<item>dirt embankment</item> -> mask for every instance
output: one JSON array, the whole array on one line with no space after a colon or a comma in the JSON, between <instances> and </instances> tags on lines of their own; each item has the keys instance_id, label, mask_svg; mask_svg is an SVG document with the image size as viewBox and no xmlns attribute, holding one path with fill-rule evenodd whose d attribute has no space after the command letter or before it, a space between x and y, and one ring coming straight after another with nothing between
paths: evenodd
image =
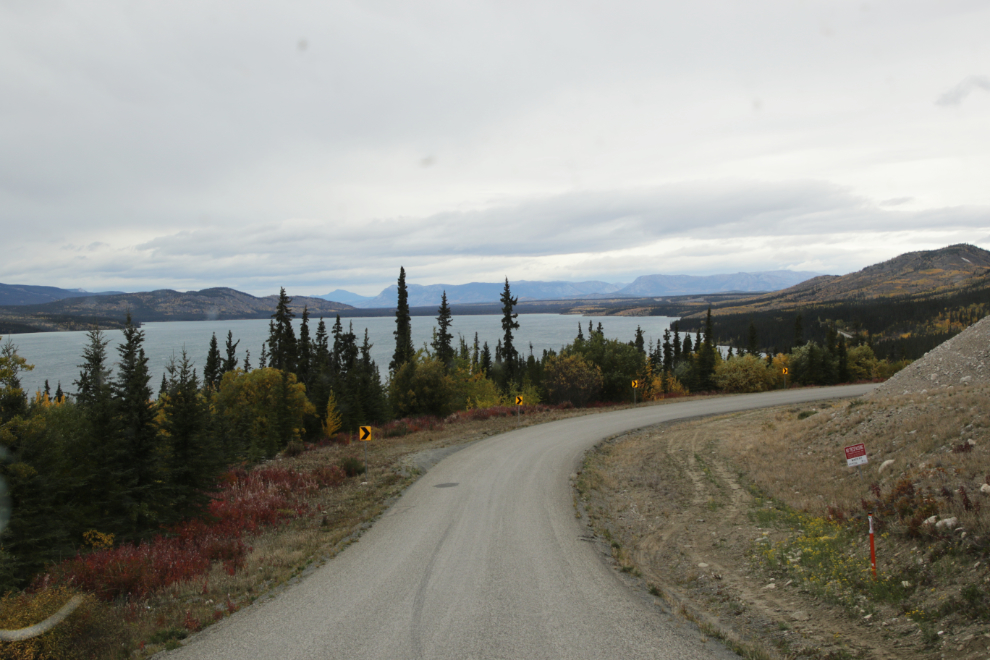
<instances>
[{"instance_id":1,"label":"dirt embankment","mask_svg":"<svg viewBox=\"0 0 990 660\"><path fill-rule=\"evenodd\" d=\"M642 577L643 585L750 657L871 658L985 658L990 652L990 516L990 374L987 370L990 324L985 320L936 350L865 399L750 412L658 427L614 438L589 453L577 483L580 502L596 532L607 541L617 569ZM870 460L861 470L847 467L843 447L863 442ZM876 523L877 578L873 578L869 557L868 514Z\"/></svg>"}]
</instances>

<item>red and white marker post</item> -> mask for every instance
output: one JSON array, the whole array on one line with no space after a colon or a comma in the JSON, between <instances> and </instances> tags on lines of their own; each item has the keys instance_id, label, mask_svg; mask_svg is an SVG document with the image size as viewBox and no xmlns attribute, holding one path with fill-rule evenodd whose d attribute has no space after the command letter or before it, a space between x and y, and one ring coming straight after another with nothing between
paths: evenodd
<instances>
[{"instance_id":1,"label":"red and white marker post","mask_svg":"<svg viewBox=\"0 0 990 660\"><path fill-rule=\"evenodd\" d=\"M869 529L870 551L870 559L873 579L876 580L876 560L874 534L873 516L869 514Z\"/></svg>"}]
</instances>

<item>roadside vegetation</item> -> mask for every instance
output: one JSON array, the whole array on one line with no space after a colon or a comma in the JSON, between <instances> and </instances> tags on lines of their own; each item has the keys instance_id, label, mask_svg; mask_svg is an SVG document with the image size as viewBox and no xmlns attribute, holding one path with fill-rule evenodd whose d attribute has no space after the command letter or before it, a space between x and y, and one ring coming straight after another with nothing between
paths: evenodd
<instances>
[{"instance_id":1,"label":"roadside vegetation","mask_svg":"<svg viewBox=\"0 0 990 660\"><path fill-rule=\"evenodd\" d=\"M254 362L229 332L223 347L214 335L205 365L193 365L184 354L175 356L156 392L150 382L142 330L128 320L115 362L107 352L107 338L92 328L71 393L47 387L31 396L20 388L19 373L30 368L8 340L0 353L0 469L10 504L0 550L0 629L25 625L25 611L41 616L75 593L86 594L85 605L60 629L28 642L0 643L0 657L122 657L135 648L159 649L231 612L289 578L320 552L330 556L413 478L397 462L421 443L477 437L478 428L503 429L517 412L529 423L600 406L677 397L692 393L758 391L789 386L884 378L904 364L877 359L868 344L851 342L833 331L823 346L805 342L795 330L795 349L765 356L752 332L747 346L721 354L710 317L693 338L674 326L661 342L647 346L640 331L628 343L606 338L601 324L578 325L575 340L559 350L527 355L513 344L518 322L508 280L502 296L502 336L494 348L458 336L444 295L432 343L418 348L411 345L404 269L400 272L394 355L383 381L366 333L362 340L337 317L329 329L321 317L314 331L306 308L296 332L290 299L282 289L271 323L269 338ZM366 466L350 442L360 426L371 426L377 441Z\"/></svg>"}]
</instances>

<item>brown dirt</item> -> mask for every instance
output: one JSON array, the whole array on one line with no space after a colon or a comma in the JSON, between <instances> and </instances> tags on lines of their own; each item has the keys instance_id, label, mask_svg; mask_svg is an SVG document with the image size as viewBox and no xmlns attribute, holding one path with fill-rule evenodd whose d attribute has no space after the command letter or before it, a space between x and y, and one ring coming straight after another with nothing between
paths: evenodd
<instances>
[{"instance_id":1,"label":"brown dirt","mask_svg":"<svg viewBox=\"0 0 990 660\"><path fill-rule=\"evenodd\" d=\"M990 648L986 622L950 612L939 615L933 613L965 584L984 583L986 570L969 569L963 548L932 560L927 579L902 602L880 602L868 592L830 598L801 577L760 560L763 548L782 547L799 536L797 519L767 515L767 507L820 515L828 504L816 496L842 478L856 493L868 490L845 466L840 447L827 447L836 457L815 454L805 449L824 449L825 426L849 415L871 415L860 401L851 409L833 402L741 413L710 419L665 425L612 438L588 454L576 484L583 515L608 548L616 569L642 578L642 586L747 657L874 658L985 657ZM900 575L943 539L907 539L895 531L878 540L881 574ZM849 552L850 560L868 571L868 537L864 534L858 546ZM919 622L906 615L907 608L929 611L928 619ZM802 411L828 412L812 416L818 419L798 419ZM881 462L875 459L866 478L873 478ZM973 453L950 455L959 461L976 458Z\"/></svg>"}]
</instances>

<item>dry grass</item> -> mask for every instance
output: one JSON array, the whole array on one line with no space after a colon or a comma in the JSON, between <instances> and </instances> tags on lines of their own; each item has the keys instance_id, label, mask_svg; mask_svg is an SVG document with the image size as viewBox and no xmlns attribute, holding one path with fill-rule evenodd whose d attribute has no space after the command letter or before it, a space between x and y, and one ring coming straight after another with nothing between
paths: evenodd
<instances>
[{"instance_id":1,"label":"dry grass","mask_svg":"<svg viewBox=\"0 0 990 660\"><path fill-rule=\"evenodd\" d=\"M939 393L786 407L663 426L617 438L589 453L577 485L584 512L620 571L642 577L671 607L719 629L735 645L772 656L859 657L973 657L990 628L988 496L980 490L990 476L990 388L973 387ZM865 443L870 462L859 471L845 466L844 446ZM877 579L871 578L867 513L876 515ZM941 528L923 523L932 516L956 521ZM790 616L796 610L809 615L797 621Z\"/></svg>"},{"instance_id":2,"label":"dry grass","mask_svg":"<svg viewBox=\"0 0 990 660\"><path fill-rule=\"evenodd\" d=\"M777 411L760 434L727 442L725 447L741 471L766 494L796 510L826 517L837 511L847 516L864 514L864 501L875 511L877 496L875 484L883 501L899 483L910 483L918 493L931 493L938 517L956 517L969 536L984 536L988 533L990 503L979 488L990 481L990 424L987 419L990 389L974 387L953 392L899 396L880 400L858 400L835 405L823 404L816 408L790 408ZM860 468L847 468L843 450L844 446L865 443L870 463ZM885 518L892 528L905 532L910 519ZM960 488L972 505L967 509ZM815 412L801 420L802 412Z\"/></svg>"}]
</instances>

